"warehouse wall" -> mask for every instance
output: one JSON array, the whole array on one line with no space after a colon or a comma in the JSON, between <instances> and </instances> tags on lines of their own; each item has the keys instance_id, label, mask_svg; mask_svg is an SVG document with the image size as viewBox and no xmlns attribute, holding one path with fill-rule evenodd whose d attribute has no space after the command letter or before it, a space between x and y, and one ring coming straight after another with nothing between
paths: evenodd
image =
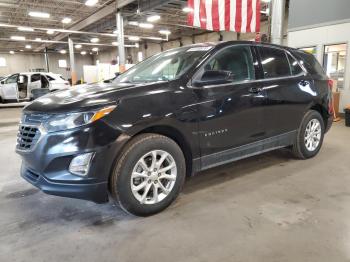
<instances>
[{"instance_id":1,"label":"warehouse wall","mask_svg":"<svg viewBox=\"0 0 350 262\"><path fill-rule=\"evenodd\" d=\"M7 67L0 67L0 76L4 76L15 73L21 72L25 72L36 69L44 69L46 68L44 56L43 54L30 54L20 53L12 55L8 54L1 54L0 52L0 57L4 57L6 59ZM67 79L70 78L70 72L63 68L58 68L58 60L63 59L67 60L68 67L70 67L69 56L68 54L65 55L49 53L49 66L51 72L60 74ZM93 62L92 56L88 55L86 56L82 56L77 53L75 59L78 78L79 80L83 74L83 65L91 65Z\"/></svg>"},{"instance_id":2,"label":"warehouse wall","mask_svg":"<svg viewBox=\"0 0 350 262\"><path fill-rule=\"evenodd\" d=\"M350 0L306 0L291 0L290 3L289 12L290 16L289 21L289 30L292 31L297 29L315 27L318 25L323 25L331 23L333 24L343 20L350 20ZM309 12L312 10L312 13Z\"/></svg>"}]
</instances>

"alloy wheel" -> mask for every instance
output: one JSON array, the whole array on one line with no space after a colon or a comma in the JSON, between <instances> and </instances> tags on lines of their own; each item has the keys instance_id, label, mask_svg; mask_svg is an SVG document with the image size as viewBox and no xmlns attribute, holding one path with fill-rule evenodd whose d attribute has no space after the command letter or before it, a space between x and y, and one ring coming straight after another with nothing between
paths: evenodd
<instances>
[{"instance_id":1,"label":"alloy wheel","mask_svg":"<svg viewBox=\"0 0 350 262\"><path fill-rule=\"evenodd\" d=\"M316 150L317 148L320 143L321 138L321 134L322 130L320 121L317 119L311 119L307 125L306 128L304 137L304 141L306 149L311 152Z\"/></svg>"}]
</instances>

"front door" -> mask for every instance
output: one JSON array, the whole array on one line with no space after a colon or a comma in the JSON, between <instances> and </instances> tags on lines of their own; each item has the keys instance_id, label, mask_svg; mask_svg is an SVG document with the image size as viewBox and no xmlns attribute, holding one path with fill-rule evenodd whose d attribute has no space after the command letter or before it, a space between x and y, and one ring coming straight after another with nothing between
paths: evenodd
<instances>
[{"instance_id":1,"label":"front door","mask_svg":"<svg viewBox=\"0 0 350 262\"><path fill-rule=\"evenodd\" d=\"M193 83L198 79L203 78L205 71L230 71L232 76L232 80L224 84L205 85L200 87L194 87L194 92L198 95L199 125L198 123L202 161L202 168L204 169L218 164L215 159L215 155L219 157L218 161L225 162L225 157L228 163L232 155L230 150L261 140L265 135L262 119L262 110L265 100L264 92L260 90L260 85L256 78L254 65L256 61L255 55L253 56L251 47L248 45L234 45L219 51L209 61L204 64L202 69L194 76Z\"/></svg>"},{"instance_id":2,"label":"front door","mask_svg":"<svg viewBox=\"0 0 350 262\"><path fill-rule=\"evenodd\" d=\"M18 96L17 84L18 80L18 74L14 74L7 78L2 86L3 99L8 100L17 100Z\"/></svg>"}]
</instances>

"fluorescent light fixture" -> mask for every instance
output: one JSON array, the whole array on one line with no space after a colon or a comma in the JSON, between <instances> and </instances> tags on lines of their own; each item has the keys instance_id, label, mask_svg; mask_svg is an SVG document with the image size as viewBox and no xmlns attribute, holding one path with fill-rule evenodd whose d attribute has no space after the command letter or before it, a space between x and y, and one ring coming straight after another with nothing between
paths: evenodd
<instances>
[{"instance_id":1,"label":"fluorescent light fixture","mask_svg":"<svg viewBox=\"0 0 350 262\"><path fill-rule=\"evenodd\" d=\"M50 18L50 14L48 13L42 12L32 11L28 13L29 15L30 16L40 18Z\"/></svg>"},{"instance_id":2,"label":"fluorescent light fixture","mask_svg":"<svg viewBox=\"0 0 350 262\"><path fill-rule=\"evenodd\" d=\"M60 50L61 55L62 54L66 54L68 52L65 50Z\"/></svg>"},{"instance_id":3,"label":"fluorescent light fixture","mask_svg":"<svg viewBox=\"0 0 350 262\"><path fill-rule=\"evenodd\" d=\"M135 47L138 48L139 48L139 43L135 43Z\"/></svg>"},{"instance_id":4,"label":"fluorescent light fixture","mask_svg":"<svg viewBox=\"0 0 350 262\"><path fill-rule=\"evenodd\" d=\"M24 52L23 48L22 50L21 48L20 52Z\"/></svg>"},{"instance_id":5,"label":"fluorescent light fixture","mask_svg":"<svg viewBox=\"0 0 350 262\"><path fill-rule=\"evenodd\" d=\"M148 22L153 22L158 21L161 17L158 15L151 15L153 16L149 16L147 19Z\"/></svg>"},{"instance_id":6,"label":"fluorescent light fixture","mask_svg":"<svg viewBox=\"0 0 350 262\"><path fill-rule=\"evenodd\" d=\"M47 30L47 34L51 35L55 33L55 31L53 30Z\"/></svg>"},{"instance_id":7,"label":"fluorescent light fixture","mask_svg":"<svg viewBox=\"0 0 350 262\"><path fill-rule=\"evenodd\" d=\"M35 38L35 41L41 42L43 40L40 38Z\"/></svg>"},{"instance_id":8,"label":"fluorescent light fixture","mask_svg":"<svg viewBox=\"0 0 350 262\"><path fill-rule=\"evenodd\" d=\"M11 51L8 52L12 55L16 53L15 52L11 50Z\"/></svg>"},{"instance_id":9,"label":"fluorescent light fixture","mask_svg":"<svg viewBox=\"0 0 350 262\"><path fill-rule=\"evenodd\" d=\"M160 30L159 33L164 35L168 35L171 34L171 31L167 30Z\"/></svg>"},{"instance_id":10,"label":"fluorescent light fixture","mask_svg":"<svg viewBox=\"0 0 350 262\"><path fill-rule=\"evenodd\" d=\"M112 42L112 45L117 46L118 46L118 42Z\"/></svg>"},{"instance_id":11,"label":"fluorescent light fixture","mask_svg":"<svg viewBox=\"0 0 350 262\"><path fill-rule=\"evenodd\" d=\"M116 30L112 32L114 33L112 34L117 34L119 32Z\"/></svg>"},{"instance_id":12,"label":"fluorescent light fixture","mask_svg":"<svg viewBox=\"0 0 350 262\"><path fill-rule=\"evenodd\" d=\"M262 2L268 3L272 1L270 0L262 0Z\"/></svg>"},{"instance_id":13,"label":"fluorescent light fixture","mask_svg":"<svg viewBox=\"0 0 350 262\"><path fill-rule=\"evenodd\" d=\"M182 10L183 12L188 13L193 12L193 9L189 7L184 7Z\"/></svg>"},{"instance_id":14,"label":"fluorescent light fixture","mask_svg":"<svg viewBox=\"0 0 350 262\"><path fill-rule=\"evenodd\" d=\"M99 38L93 38L90 40L92 43L96 43L100 41Z\"/></svg>"},{"instance_id":15,"label":"fluorescent light fixture","mask_svg":"<svg viewBox=\"0 0 350 262\"><path fill-rule=\"evenodd\" d=\"M159 40L160 41L164 39L160 37L147 37L147 39L154 40Z\"/></svg>"},{"instance_id":16,"label":"fluorescent light fixture","mask_svg":"<svg viewBox=\"0 0 350 262\"><path fill-rule=\"evenodd\" d=\"M131 41L139 41L140 39L140 37L136 36L130 36L127 38Z\"/></svg>"},{"instance_id":17,"label":"fluorescent light fixture","mask_svg":"<svg viewBox=\"0 0 350 262\"><path fill-rule=\"evenodd\" d=\"M20 31L25 31L32 32L35 30L33 28L27 27L18 27L17 29Z\"/></svg>"},{"instance_id":18,"label":"fluorescent light fixture","mask_svg":"<svg viewBox=\"0 0 350 262\"><path fill-rule=\"evenodd\" d=\"M21 41L25 41L26 38L23 36L11 36L11 40Z\"/></svg>"},{"instance_id":19,"label":"fluorescent light fixture","mask_svg":"<svg viewBox=\"0 0 350 262\"><path fill-rule=\"evenodd\" d=\"M95 47L91 49L93 50L91 51L97 52L100 50L96 47Z\"/></svg>"},{"instance_id":20,"label":"fluorescent light fixture","mask_svg":"<svg viewBox=\"0 0 350 262\"><path fill-rule=\"evenodd\" d=\"M68 17L66 17L62 19L62 23L67 24L71 23L72 21L72 19Z\"/></svg>"},{"instance_id":21,"label":"fluorescent light fixture","mask_svg":"<svg viewBox=\"0 0 350 262\"><path fill-rule=\"evenodd\" d=\"M139 26L140 28L151 29L155 26L154 25L149 23L139 23Z\"/></svg>"},{"instance_id":22,"label":"fluorescent light fixture","mask_svg":"<svg viewBox=\"0 0 350 262\"><path fill-rule=\"evenodd\" d=\"M86 6L93 6L97 4L98 2L98 0L87 0L85 3Z\"/></svg>"},{"instance_id":23,"label":"fluorescent light fixture","mask_svg":"<svg viewBox=\"0 0 350 262\"><path fill-rule=\"evenodd\" d=\"M78 49L82 48L82 45L80 44L78 44L74 46L76 47L74 48Z\"/></svg>"},{"instance_id":24,"label":"fluorescent light fixture","mask_svg":"<svg viewBox=\"0 0 350 262\"><path fill-rule=\"evenodd\" d=\"M31 49L33 47L30 45L25 45L26 50L27 49Z\"/></svg>"},{"instance_id":25,"label":"fluorescent light fixture","mask_svg":"<svg viewBox=\"0 0 350 262\"><path fill-rule=\"evenodd\" d=\"M129 21L128 24L130 25L137 26L140 24L136 21Z\"/></svg>"},{"instance_id":26,"label":"fluorescent light fixture","mask_svg":"<svg viewBox=\"0 0 350 262\"><path fill-rule=\"evenodd\" d=\"M82 51L81 54L82 55L86 55L88 53L86 51Z\"/></svg>"}]
</instances>

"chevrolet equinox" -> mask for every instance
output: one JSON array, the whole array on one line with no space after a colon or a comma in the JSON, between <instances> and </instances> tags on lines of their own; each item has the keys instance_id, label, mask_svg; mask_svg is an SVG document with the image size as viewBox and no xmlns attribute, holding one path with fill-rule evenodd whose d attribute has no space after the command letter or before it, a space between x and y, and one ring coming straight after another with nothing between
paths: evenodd
<instances>
[{"instance_id":1,"label":"chevrolet equinox","mask_svg":"<svg viewBox=\"0 0 350 262\"><path fill-rule=\"evenodd\" d=\"M300 159L307 159L315 156L320 150L324 135L331 126L333 113L330 81L313 55L291 48L274 45L249 42L236 41L198 44L169 50L155 55L136 65L109 83L78 87L49 94L37 99L24 108L19 128L16 151L22 158L21 176L44 192L53 195L82 199L103 203L111 199L127 212L141 216L155 214L170 205L180 193L186 177L206 169L272 150L287 147Z\"/></svg>"}]
</instances>

